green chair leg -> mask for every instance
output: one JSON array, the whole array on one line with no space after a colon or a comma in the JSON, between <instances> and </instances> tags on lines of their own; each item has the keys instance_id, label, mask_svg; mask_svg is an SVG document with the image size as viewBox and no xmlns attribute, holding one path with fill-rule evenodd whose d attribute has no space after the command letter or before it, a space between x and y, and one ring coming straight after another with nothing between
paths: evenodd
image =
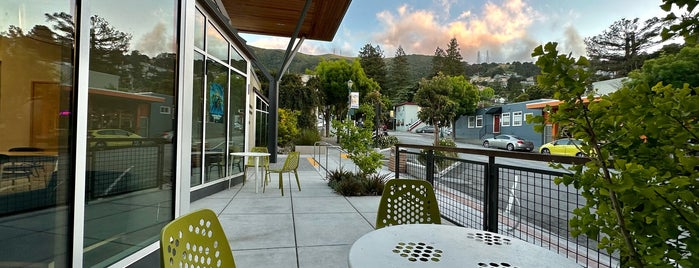
<instances>
[{"instance_id":1,"label":"green chair leg","mask_svg":"<svg viewBox=\"0 0 699 268\"><path fill-rule=\"evenodd\" d=\"M297 171L295 169L294 172L296 178L297 184L299 191L301 191L300 183Z\"/></svg>"}]
</instances>

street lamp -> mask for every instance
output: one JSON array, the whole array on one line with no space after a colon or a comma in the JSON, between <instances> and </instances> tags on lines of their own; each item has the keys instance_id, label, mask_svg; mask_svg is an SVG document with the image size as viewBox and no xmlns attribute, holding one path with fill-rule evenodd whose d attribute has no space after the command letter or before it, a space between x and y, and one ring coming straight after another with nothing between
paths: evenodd
<instances>
[{"instance_id":1,"label":"street lamp","mask_svg":"<svg viewBox=\"0 0 699 268\"><path fill-rule=\"evenodd\" d=\"M351 79L347 81L348 91L348 109L347 116L348 122L350 118L351 104L352 106L351 99L351 93L353 82Z\"/></svg>"}]
</instances>

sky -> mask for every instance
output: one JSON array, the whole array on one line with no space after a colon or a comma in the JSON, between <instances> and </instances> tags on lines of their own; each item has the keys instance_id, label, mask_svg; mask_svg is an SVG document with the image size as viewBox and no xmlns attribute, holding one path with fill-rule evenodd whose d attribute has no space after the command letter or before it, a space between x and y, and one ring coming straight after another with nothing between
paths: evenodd
<instances>
[{"instance_id":1,"label":"sky","mask_svg":"<svg viewBox=\"0 0 699 268\"><path fill-rule=\"evenodd\" d=\"M464 60L470 63L478 63L478 55L480 51L480 62L499 62L503 63L516 61L525 62L536 61L529 55L536 46L550 42L559 42L559 52L571 53L575 57L585 55L584 38L599 35L613 23L623 18L644 20L666 14L659 6L662 0L454 0L373 0L353 0L332 42L305 40L299 52L312 55L333 54L348 56L357 56L361 48L367 44L380 47L385 58L394 57L396 49L401 46L406 54L433 55L437 47L445 49L452 38L456 38ZM274 49L286 49L290 39L258 35L240 34L252 46Z\"/></svg>"}]
</instances>

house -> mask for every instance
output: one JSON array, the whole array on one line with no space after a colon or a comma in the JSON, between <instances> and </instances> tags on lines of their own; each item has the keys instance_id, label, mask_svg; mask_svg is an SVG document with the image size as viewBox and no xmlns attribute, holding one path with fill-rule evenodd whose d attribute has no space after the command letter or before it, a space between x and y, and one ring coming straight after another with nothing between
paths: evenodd
<instances>
[{"instance_id":1,"label":"house","mask_svg":"<svg viewBox=\"0 0 699 268\"><path fill-rule=\"evenodd\" d=\"M504 104L500 106L494 106L477 109L474 115L468 115L462 116L456 121L454 130L456 138L465 140L471 143L480 144L484 138L490 138L498 134L513 134L534 142L535 146L539 146L546 143L545 134L534 131L534 125L527 122L526 118L542 115L543 109L528 108L527 105L533 103L537 103L550 100L532 100L523 102Z\"/></svg>"},{"instance_id":2,"label":"house","mask_svg":"<svg viewBox=\"0 0 699 268\"><path fill-rule=\"evenodd\" d=\"M395 131L411 131L422 123L418 117L418 112L420 111L420 107L416 103L410 102L404 102L394 106L395 122Z\"/></svg>"}]
</instances>

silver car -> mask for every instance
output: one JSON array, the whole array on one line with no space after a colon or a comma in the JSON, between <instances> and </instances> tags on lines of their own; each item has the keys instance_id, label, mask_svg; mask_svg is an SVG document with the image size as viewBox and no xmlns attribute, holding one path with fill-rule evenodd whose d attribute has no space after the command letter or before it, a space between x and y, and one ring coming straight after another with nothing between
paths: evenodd
<instances>
[{"instance_id":1,"label":"silver car","mask_svg":"<svg viewBox=\"0 0 699 268\"><path fill-rule=\"evenodd\" d=\"M535 148L533 142L524 139L514 135L510 135L504 134L502 135L498 135L493 138L488 138L483 141L483 146L487 148L491 147L495 148L506 149L510 151L516 150L525 151L531 151Z\"/></svg>"}]
</instances>

